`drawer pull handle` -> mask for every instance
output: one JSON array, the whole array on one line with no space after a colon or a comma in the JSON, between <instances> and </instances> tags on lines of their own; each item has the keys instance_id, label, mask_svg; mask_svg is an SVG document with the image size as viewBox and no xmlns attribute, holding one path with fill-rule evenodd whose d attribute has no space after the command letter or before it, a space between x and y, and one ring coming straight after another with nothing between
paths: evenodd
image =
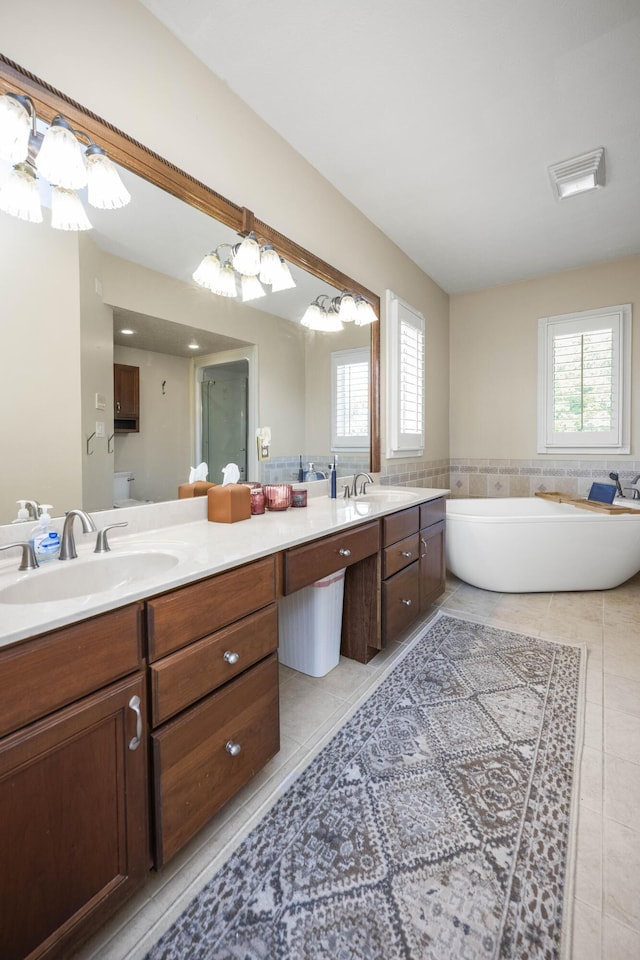
<instances>
[{"instance_id":1,"label":"drawer pull handle","mask_svg":"<svg viewBox=\"0 0 640 960\"><path fill-rule=\"evenodd\" d=\"M411 599L407 599L403 598L401 602L405 605L407 606L411 606L412 602Z\"/></svg>"},{"instance_id":2,"label":"drawer pull handle","mask_svg":"<svg viewBox=\"0 0 640 960\"><path fill-rule=\"evenodd\" d=\"M233 757L237 756L241 751L241 746L239 743L235 743L230 739L226 744L225 750Z\"/></svg>"},{"instance_id":3,"label":"drawer pull handle","mask_svg":"<svg viewBox=\"0 0 640 960\"><path fill-rule=\"evenodd\" d=\"M421 558L423 558L427 556L427 541L423 538L421 538L420 542L421 542L423 549L423 553L421 554Z\"/></svg>"},{"instance_id":4,"label":"drawer pull handle","mask_svg":"<svg viewBox=\"0 0 640 960\"><path fill-rule=\"evenodd\" d=\"M132 751L136 750L140 746L142 735L142 719L140 707L140 697L134 694L129 701L129 707L136 715L136 736L132 738L129 744L129 750Z\"/></svg>"},{"instance_id":5,"label":"drawer pull handle","mask_svg":"<svg viewBox=\"0 0 640 960\"><path fill-rule=\"evenodd\" d=\"M229 664L233 665L237 663L239 659L239 653L230 651L226 651L223 657L224 661Z\"/></svg>"},{"instance_id":6,"label":"drawer pull handle","mask_svg":"<svg viewBox=\"0 0 640 960\"><path fill-rule=\"evenodd\" d=\"M412 552L410 551L402 551L401 554L401 556L407 558L411 558L412 556Z\"/></svg>"},{"instance_id":7,"label":"drawer pull handle","mask_svg":"<svg viewBox=\"0 0 640 960\"><path fill-rule=\"evenodd\" d=\"M351 554L351 550L347 548L340 548L338 552L340 556L349 557Z\"/></svg>"}]
</instances>

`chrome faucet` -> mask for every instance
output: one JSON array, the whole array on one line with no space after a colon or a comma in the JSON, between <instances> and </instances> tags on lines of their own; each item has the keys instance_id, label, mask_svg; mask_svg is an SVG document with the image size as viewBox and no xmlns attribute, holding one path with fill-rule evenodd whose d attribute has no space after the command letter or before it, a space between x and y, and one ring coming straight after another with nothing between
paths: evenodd
<instances>
[{"instance_id":1,"label":"chrome faucet","mask_svg":"<svg viewBox=\"0 0 640 960\"><path fill-rule=\"evenodd\" d=\"M31 518L35 520L38 520L42 514L42 509L39 502L36 500L25 500L25 506Z\"/></svg>"},{"instance_id":2,"label":"chrome faucet","mask_svg":"<svg viewBox=\"0 0 640 960\"><path fill-rule=\"evenodd\" d=\"M86 533L98 531L93 520L87 513L80 509L72 509L66 513L62 534L59 560L69 560L77 557L76 545L73 530L73 524L75 517L79 517L82 523L83 532Z\"/></svg>"},{"instance_id":3,"label":"chrome faucet","mask_svg":"<svg viewBox=\"0 0 640 960\"><path fill-rule=\"evenodd\" d=\"M366 488L367 483L374 483L373 478L367 473L358 473L354 475L352 494L355 498L359 495L364 495ZM366 478L363 481L359 491L358 492L357 486L357 482L360 477Z\"/></svg>"}]
</instances>

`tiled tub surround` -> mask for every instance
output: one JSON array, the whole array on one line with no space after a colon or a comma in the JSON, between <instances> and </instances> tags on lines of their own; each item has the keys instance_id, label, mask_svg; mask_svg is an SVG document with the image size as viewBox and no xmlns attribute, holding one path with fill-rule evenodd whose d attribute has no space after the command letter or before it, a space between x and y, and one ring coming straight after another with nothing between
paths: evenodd
<instances>
[{"instance_id":1,"label":"tiled tub surround","mask_svg":"<svg viewBox=\"0 0 640 960\"><path fill-rule=\"evenodd\" d=\"M559 491L577 497L587 497L593 481L613 483L609 476L610 471L618 473L622 487L628 486L633 478L640 473L640 461L544 459L531 460L499 459L451 459L449 469L451 497L530 497L537 492Z\"/></svg>"}]
</instances>

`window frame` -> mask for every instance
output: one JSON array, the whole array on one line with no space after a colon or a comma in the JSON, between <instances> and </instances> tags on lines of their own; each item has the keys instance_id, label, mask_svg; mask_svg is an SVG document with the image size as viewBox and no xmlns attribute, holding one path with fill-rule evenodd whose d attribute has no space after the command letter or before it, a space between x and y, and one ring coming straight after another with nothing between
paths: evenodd
<instances>
[{"instance_id":1,"label":"window frame","mask_svg":"<svg viewBox=\"0 0 640 960\"><path fill-rule=\"evenodd\" d=\"M331 366L331 452L360 452L370 450L370 436L371 430L369 401L371 378L371 356L369 346L344 349L331 352L330 358ZM354 435L347 437L337 437L337 370L339 366L366 363L367 367L367 433L363 435Z\"/></svg>"},{"instance_id":2,"label":"window frame","mask_svg":"<svg viewBox=\"0 0 640 960\"><path fill-rule=\"evenodd\" d=\"M426 320L422 313L388 289L386 293L387 397L387 459L408 458L419 458L423 456L425 447L426 389ZM422 341L420 362L422 376L419 403L421 411L421 433L403 433L401 426L402 407L401 386L401 342L402 322L409 323L420 331Z\"/></svg>"},{"instance_id":3,"label":"window frame","mask_svg":"<svg viewBox=\"0 0 640 960\"><path fill-rule=\"evenodd\" d=\"M538 382L537 386L538 414L537 452L542 454L577 453L611 453L624 454L630 452L631 370L631 348L632 314L631 303L542 318L538 319ZM618 411L612 430L601 434L593 432L556 433L553 428L553 345L555 336L593 332L597 328L604 328L613 330L613 352L614 362L612 374L613 408Z\"/></svg>"}]
</instances>

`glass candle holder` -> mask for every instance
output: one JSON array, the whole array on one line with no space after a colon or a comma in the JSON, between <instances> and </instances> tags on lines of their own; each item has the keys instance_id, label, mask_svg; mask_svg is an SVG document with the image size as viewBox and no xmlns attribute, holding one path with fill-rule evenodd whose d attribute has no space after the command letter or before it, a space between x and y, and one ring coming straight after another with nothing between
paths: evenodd
<instances>
[{"instance_id":1,"label":"glass candle holder","mask_svg":"<svg viewBox=\"0 0 640 960\"><path fill-rule=\"evenodd\" d=\"M265 498L263 488L258 485L256 486L251 486L250 495L251 514L256 515L265 514Z\"/></svg>"},{"instance_id":2,"label":"glass candle holder","mask_svg":"<svg viewBox=\"0 0 640 960\"><path fill-rule=\"evenodd\" d=\"M266 509L272 511L280 511L288 509L291 504L292 485L288 484L271 484L263 486Z\"/></svg>"},{"instance_id":3,"label":"glass candle holder","mask_svg":"<svg viewBox=\"0 0 640 960\"><path fill-rule=\"evenodd\" d=\"M291 500L291 507L307 507L307 489L297 489L292 491Z\"/></svg>"}]
</instances>

